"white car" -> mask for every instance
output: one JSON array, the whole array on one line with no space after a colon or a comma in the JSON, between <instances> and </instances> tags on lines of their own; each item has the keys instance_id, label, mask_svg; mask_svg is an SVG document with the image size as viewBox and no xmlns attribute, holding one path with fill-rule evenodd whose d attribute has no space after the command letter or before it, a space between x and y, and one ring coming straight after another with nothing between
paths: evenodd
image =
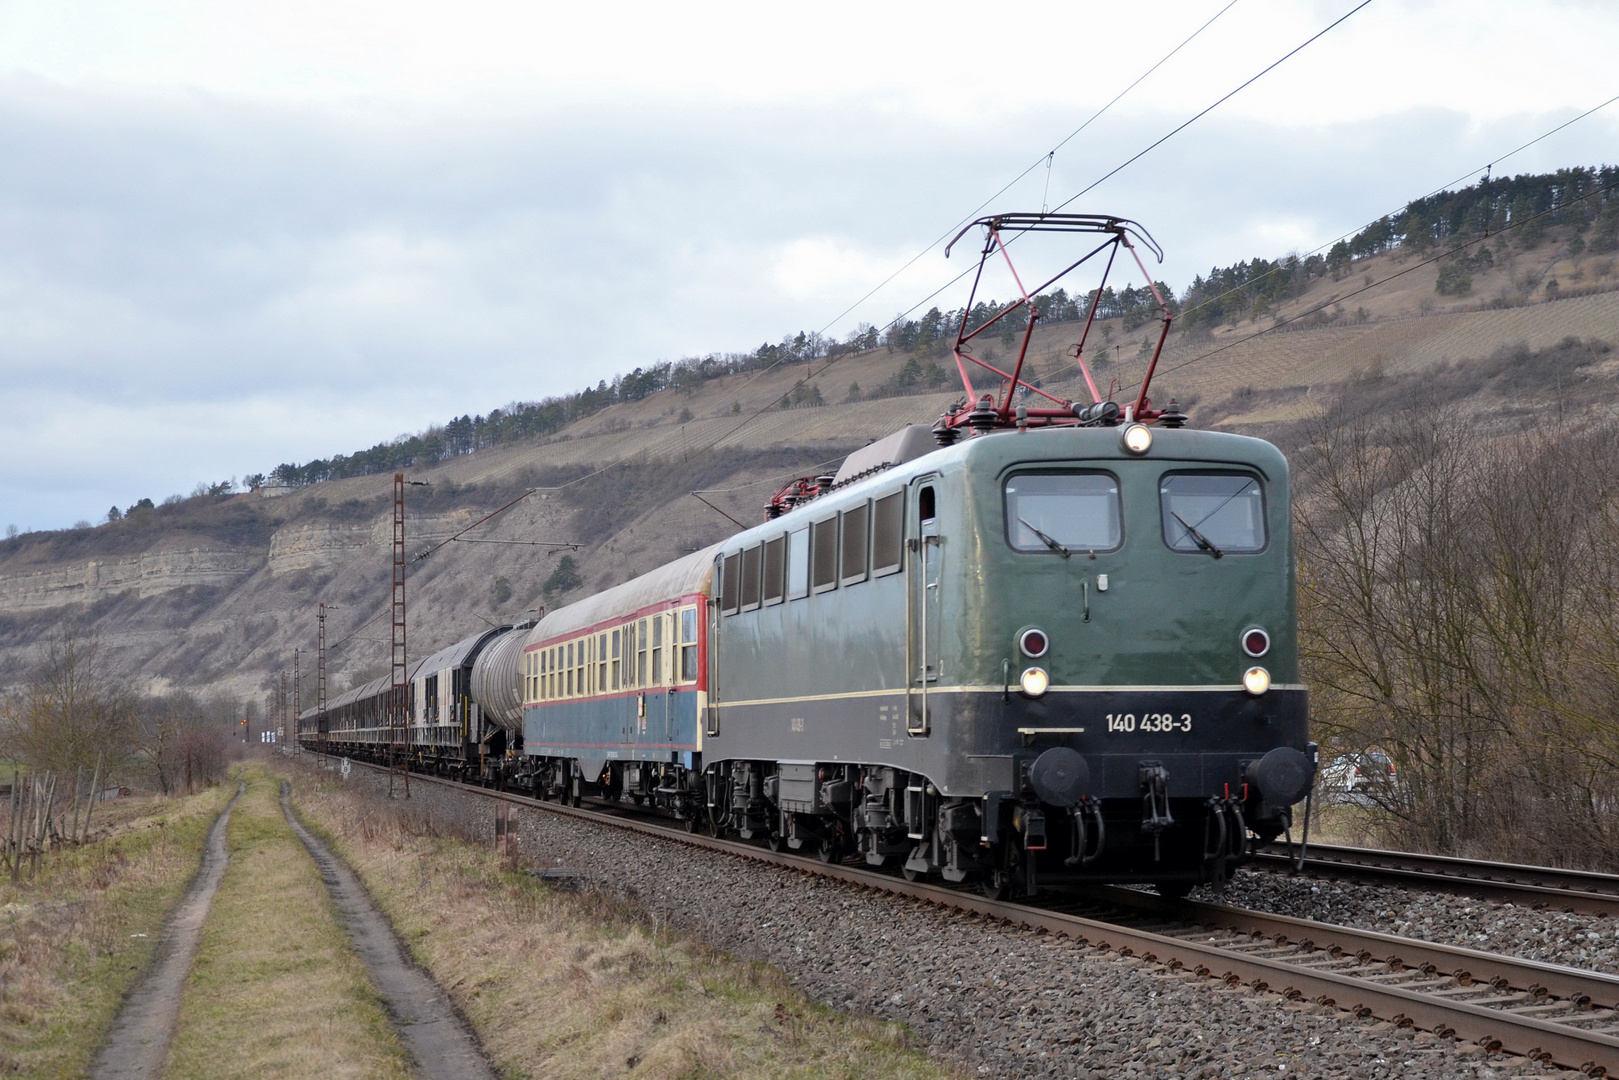
<instances>
[{"instance_id":1,"label":"white car","mask_svg":"<svg viewBox=\"0 0 1619 1080\"><path fill-rule=\"evenodd\" d=\"M1323 794L1329 797L1363 795L1380 790L1384 790L1394 782L1395 766L1391 758L1380 750L1339 755L1328 760L1321 768L1320 784Z\"/></svg>"}]
</instances>

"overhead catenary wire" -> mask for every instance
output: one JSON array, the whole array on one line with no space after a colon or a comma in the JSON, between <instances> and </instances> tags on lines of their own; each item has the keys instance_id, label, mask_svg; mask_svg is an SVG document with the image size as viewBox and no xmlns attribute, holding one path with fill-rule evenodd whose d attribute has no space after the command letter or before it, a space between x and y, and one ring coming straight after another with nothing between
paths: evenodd
<instances>
[{"instance_id":1,"label":"overhead catenary wire","mask_svg":"<svg viewBox=\"0 0 1619 1080\"><path fill-rule=\"evenodd\" d=\"M1362 0L1356 6L1304 41L1155 141L1073 195L1053 209L1055 213L1133 164L1216 109L1221 105L1342 24L1355 14L1370 4L1373 0ZM885 327L891 328L917 309L973 272L974 267L968 267L891 320ZM770 406L765 405L738 423L735 427L712 442L710 446L717 446L734 435L769 410ZM815 371L800 378L794 386L801 386L812 378L818 377L840 360L840 356L831 358L819 371ZM862 299L828 323L828 328L865 300ZM757 374L761 375L778 364L779 360ZM1031 169L1045 161L1043 156ZM1229 5L1214 17L1229 9Z\"/></svg>"},{"instance_id":2,"label":"overhead catenary wire","mask_svg":"<svg viewBox=\"0 0 1619 1080\"><path fill-rule=\"evenodd\" d=\"M1049 186L1049 167L1058 152L1195 39L1240 1L1231 0L1212 16L1076 128L980 204L914 255L882 281L827 322L819 332L823 334L842 319L860 307L928 253L955 234L988 206L1007 192L1032 172L1043 165L1048 167L1047 182Z\"/></svg>"},{"instance_id":3,"label":"overhead catenary wire","mask_svg":"<svg viewBox=\"0 0 1619 1080\"><path fill-rule=\"evenodd\" d=\"M1513 149L1475 168L1469 170L1423 195L1319 245L1303 254L1304 259L1318 254L1374 225L1383 218L1397 214L1412 202L1419 202L1442 192L1476 174L1490 170L1495 166L1549 137L1619 101L1618 94L1558 125ZM1177 316L1182 317L1243 291L1255 283L1263 281L1280 271L1279 265L1238 286L1206 299L1179 312Z\"/></svg>"},{"instance_id":4,"label":"overhead catenary wire","mask_svg":"<svg viewBox=\"0 0 1619 1080\"><path fill-rule=\"evenodd\" d=\"M1332 297L1289 318L1279 320L1272 325L1240 339L1229 342L1184 361L1161 368L1158 374L1162 375L1180 370L1280 329L1333 305L1362 294L1419 269L1452 256L1458 252L1487 241L1497 234L1485 234L1451 246L1430 257L1421 260L1342 295ZM1555 214L1573 203L1581 202L1619 189L1619 183L1602 188L1594 189L1568 203L1541 212L1524 219L1523 224Z\"/></svg>"}]
</instances>

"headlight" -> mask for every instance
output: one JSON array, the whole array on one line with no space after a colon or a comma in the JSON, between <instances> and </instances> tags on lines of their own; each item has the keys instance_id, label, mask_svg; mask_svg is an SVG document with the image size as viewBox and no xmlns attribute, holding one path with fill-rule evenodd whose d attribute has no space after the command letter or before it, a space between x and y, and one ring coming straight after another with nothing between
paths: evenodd
<instances>
[{"instance_id":1,"label":"headlight","mask_svg":"<svg viewBox=\"0 0 1619 1080\"><path fill-rule=\"evenodd\" d=\"M1128 453L1139 456L1145 454L1150 449L1152 442L1152 432L1148 427L1142 424L1136 423L1126 427L1121 435L1121 447Z\"/></svg>"},{"instance_id":2,"label":"headlight","mask_svg":"<svg viewBox=\"0 0 1619 1080\"><path fill-rule=\"evenodd\" d=\"M1270 685L1270 675L1264 667L1256 666L1250 668L1244 673L1242 682L1245 690L1251 695L1260 696L1268 690Z\"/></svg>"},{"instance_id":3,"label":"headlight","mask_svg":"<svg viewBox=\"0 0 1619 1080\"><path fill-rule=\"evenodd\" d=\"M1030 667L1023 672L1020 678L1020 688L1026 696L1037 698L1043 695L1049 687L1049 676L1041 667Z\"/></svg>"}]
</instances>

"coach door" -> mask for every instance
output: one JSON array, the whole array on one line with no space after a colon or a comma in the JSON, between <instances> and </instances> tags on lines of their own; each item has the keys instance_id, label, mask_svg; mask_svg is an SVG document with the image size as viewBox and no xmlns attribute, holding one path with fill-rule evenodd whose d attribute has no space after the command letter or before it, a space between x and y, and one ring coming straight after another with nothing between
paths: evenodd
<instances>
[{"instance_id":1,"label":"coach door","mask_svg":"<svg viewBox=\"0 0 1619 1080\"><path fill-rule=\"evenodd\" d=\"M930 729L928 694L930 684L936 684L940 676L939 651L941 619L939 606L941 551L937 512L937 475L913 482L910 502L912 527L908 529L906 571L907 605L907 733L919 736L927 735Z\"/></svg>"}]
</instances>

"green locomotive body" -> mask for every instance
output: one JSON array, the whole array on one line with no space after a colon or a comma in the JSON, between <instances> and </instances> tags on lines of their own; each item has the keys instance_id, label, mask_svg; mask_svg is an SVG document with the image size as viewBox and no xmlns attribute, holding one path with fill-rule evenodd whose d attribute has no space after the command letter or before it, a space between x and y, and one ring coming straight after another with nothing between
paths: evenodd
<instances>
[{"instance_id":1,"label":"green locomotive body","mask_svg":"<svg viewBox=\"0 0 1619 1080\"><path fill-rule=\"evenodd\" d=\"M843 486L722 544L716 562L703 745L712 805L740 831L835 855L858 850L872 863L902 862L911 873L939 871L953 881L981 875L994 891L1025 891L1062 880L1152 881L1171 892L1226 876L1252 842L1278 836L1314 773L1305 692L1298 678L1287 464L1265 441L1217 432L1159 428L1145 454L1126 450L1116 427L1069 427L979 435Z\"/></svg>"}]
</instances>

